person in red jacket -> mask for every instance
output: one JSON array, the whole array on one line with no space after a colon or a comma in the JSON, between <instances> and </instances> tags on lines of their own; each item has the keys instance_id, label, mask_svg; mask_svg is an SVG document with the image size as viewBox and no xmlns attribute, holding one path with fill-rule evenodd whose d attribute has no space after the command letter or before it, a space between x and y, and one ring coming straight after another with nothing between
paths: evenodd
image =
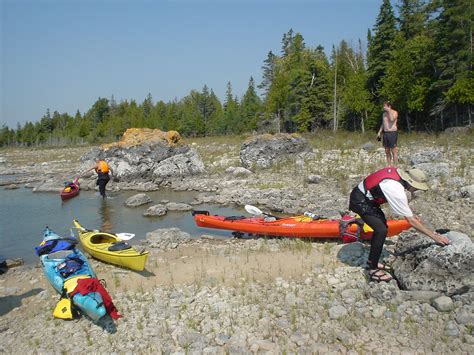
<instances>
[{"instance_id":1,"label":"person in red jacket","mask_svg":"<svg viewBox=\"0 0 474 355\"><path fill-rule=\"evenodd\" d=\"M394 213L403 216L415 229L431 238L436 242L442 245L449 245L449 239L445 236L439 234L427 227L418 217L414 215L408 204L408 200L405 191L406 190L412 193L418 190L428 190L427 180L423 171L416 169L406 170L388 167L377 171L368 176L352 190L349 203L349 209L359 215L374 231L372 235L370 251L368 260L369 276L372 281L389 281L393 278L387 271L385 265L379 263L379 261L387 234L387 227L385 215L380 207L381 204L388 203Z\"/></svg>"}]
</instances>

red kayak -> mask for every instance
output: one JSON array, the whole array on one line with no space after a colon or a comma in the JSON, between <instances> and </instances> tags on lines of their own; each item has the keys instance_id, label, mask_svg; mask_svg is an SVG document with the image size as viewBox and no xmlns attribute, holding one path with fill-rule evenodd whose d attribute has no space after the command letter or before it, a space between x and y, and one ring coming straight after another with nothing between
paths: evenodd
<instances>
[{"instance_id":1,"label":"red kayak","mask_svg":"<svg viewBox=\"0 0 474 355\"><path fill-rule=\"evenodd\" d=\"M310 217L302 216L280 218L270 217L236 217L212 216L206 211L193 211L193 217L197 226L202 227L229 230L237 232L260 235L305 238L340 238L340 219L320 219L314 220ZM402 220L388 220L388 237L394 236L412 227L409 222L404 219ZM366 223L362 228L360 237L363 239L370 239L373 231ZM357 225L353 224L348 227L348 231L354 233L357 231Z\"/></svg>"},{"instance_id":2,"label":"red kayak","mask_svg":"<svg viewBox=\"0 0 474 355\"><path fill-rule=\"evenodd\" d=\"M75 178L73 182L67 183L62 192L61 193L61 197L62 201L70 199L78 195L80 191L80 184L78 180L78 178Z\"/></svg>"}]
</instances>

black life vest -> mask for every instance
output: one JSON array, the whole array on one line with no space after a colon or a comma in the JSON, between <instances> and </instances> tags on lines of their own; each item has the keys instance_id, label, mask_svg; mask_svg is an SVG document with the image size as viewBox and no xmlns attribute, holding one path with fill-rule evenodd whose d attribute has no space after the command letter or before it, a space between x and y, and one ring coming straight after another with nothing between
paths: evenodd
<instances>
[{"instance_id":1,"label":"black life vest","mask_svg":"<svg viewBox=\"0 0 474 355\"><path fill-rule=\"evenodd\" d=\"M389 179L394 180L400 182L401 178L398 173L396 168L391 167L387 167L379 170L371 174L365 178L363 182L365 193L370 192L373 198L373 201L378 205L380 205L387 202L387 201L379 185L383 180Z\"/></svg>"}]
</instances>

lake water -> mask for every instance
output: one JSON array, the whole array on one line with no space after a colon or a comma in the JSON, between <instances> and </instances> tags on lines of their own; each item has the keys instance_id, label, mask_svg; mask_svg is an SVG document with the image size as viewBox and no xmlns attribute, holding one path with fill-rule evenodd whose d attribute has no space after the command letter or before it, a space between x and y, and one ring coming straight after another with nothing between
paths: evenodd
<instances>
[{"instance_id":1,"label":"lake water","mask_svg":"<svg viewBox=\"0 0 474 355\"><path fill-rule=\"evenodd\" d=\"M139 240L145 239L146 233L159 228L169 228L176 227L196 237L205 234L223 237L230 237L232 232L200 228L195 225L190 211L184 212L174 212L170 211L163 217L146 217L142 216L148 207L163 200L188 203L193 200L196 192L177 192L170 190L147 192L154 203L134 208L125 207L124 203L127 198L138 192L132 191L109 193L107 200L102 200L96 191L81 191L77 197L65 202L61 201L59 193L33 193L31 189L23 188L12 190L0 189L0 261L9 258L23 258L27 264L36 263L38 259L34 252L34 247L40 243L44 227L48 226L57 233L69 237L73 219L77 219L84 228L118 232L127 232L137 234L130 242L137 245ZM196 210L209 210L212 214L235 215L246 215L245 211L236 207L226 207L210 205L197 205Z\"/></svg>"}]
</instances>

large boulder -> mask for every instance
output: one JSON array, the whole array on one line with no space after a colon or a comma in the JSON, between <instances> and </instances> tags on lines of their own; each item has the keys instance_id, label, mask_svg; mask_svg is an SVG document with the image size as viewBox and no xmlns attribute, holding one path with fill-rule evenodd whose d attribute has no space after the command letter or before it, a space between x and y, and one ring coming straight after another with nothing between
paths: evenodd
<instances>
[{"instance_id":1,"label":"large boulder","mask_svg":"<svg viewBox=\"0 0 474 355\"><path fill-rule=\"evenodd\" d=\"M442 162L440 163L420 163L413 166L413 167L421 170L425 172L429 179L432 179L443 176L448 176L450 171L449 168L449 164L447 163Z\"/></svg>"},{"instance_id":2,"label":"large boulder","mask_svg":"<svg viewBox=\"0 0 474 355\"><path fill-rule=\"evenodd\" d=\"M288 159L294 159L296 154L310 151L310 147L306 139L296 134L277 134L275 135L265 134L251 138L243 143L240 148L240 158L242 166L248 169L252 169L256 167L261 168L269 168L275 163Z\"/></svg>"},{"instance_id":3,"label":"large boulder","mask_svg":"<svg viewBox=\"0 0 474 355\"><path fill-rule=\"evenodd\" d=\"M104 159L111 165L116 176L121 180L149 181L159 184L168 178L198 174L205 172L203 163L197 151L183 144L178 132L174 131L164 132L158 130L133 128L127 130L120 141L116 143L103 145L93 149L81 158L81 170L85 171L93 165L96 158Z\"/></svg>"},{"instance_id":4,"label":"large boulder","mask_svg":"<svg viewBox=\"0 0 474 355\"><path fill-rule=\"evenodd\" d=\"M393 264L394 273L402 288L408 290L417 290L434 291L452 294L463 292L474 288L474 244L467 235L459 232L452 231L445 234L452 242L447 246L438 246L434 241L427 237L415 233L409 232L402 234L399 238L396 245L395 252L396 258Z\"/></svg>"},{"instance_id":5,"label":"large boulder","mask_svg":"<svg viewBox=\"0 0 474 355\"><path fill-rule=\"evenodd\" d=\"M410 162L411 166L423 163L428 163L439 162L443 159L443 155L442 151L438 148L432 148L417 152L410 157Z\"/></svg>"}]
</instances>

